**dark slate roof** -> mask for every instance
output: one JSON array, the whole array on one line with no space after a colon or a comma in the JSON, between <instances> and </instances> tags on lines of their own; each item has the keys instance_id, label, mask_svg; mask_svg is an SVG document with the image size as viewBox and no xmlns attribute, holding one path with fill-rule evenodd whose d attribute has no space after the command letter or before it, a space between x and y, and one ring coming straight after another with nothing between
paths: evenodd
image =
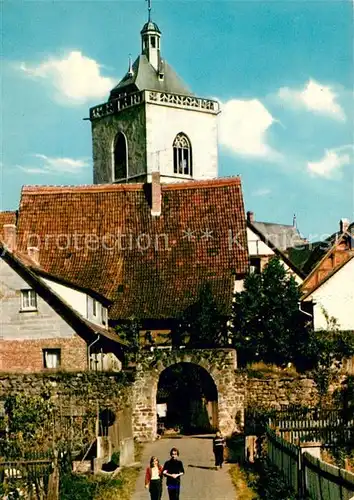
<instances>
[{"instance_id":1,"label":"dark slate roof","mask_svg":"<svg viewBox=\"0 0 354 500\"><path fill-rule=\"evenodd\" d=\"M159 33L161 33L161 32L157 24L151 21L147 21L149 22L145 23L141 31L141 34L145 33L149 31L155 31Z\"/></svg>"},{"instance_id":2,"label":"dark slate roof","mask_svg":"<svg viewBox=\"0 0 354 500\"><path fill-rule=\"evenodd\" d=\"M247 220L247 227L260 237L262 241L272 249L276 255L286 263L292 271L296 273L300 278L305 278L305 276L301 269L293 260L289 258L287 254L274 245L271 240L268 240L266 236L261 232L257 228L253 222Z\"/></svg>"},{"instance_id":3,"label":"dark slate roof","mask_svg":"<svg viewBox=\"0 0 354 500\"><path fill-rule=\"evenodd\" d=\"M216 301L223 312L229 312L232 302L235 275L244 275L248 270L248 256L245 217L240 178L231 178L206 181L193 181L162 186L162 214L158 217L152 216L149 201L149 186L140 184L105 185L70 187L55 187L27 186L22 189L18 225L18 248L25 253L30 233L35 235L40 247L39 258L42 270L78 287L92 290L113 302L109 312L111 319L125 319L133 316L143 319L173 318L178 316L195 301L201 287L207 283L212 287ZM237 237L237 241L230 238Z\"/></svg>"},{"instance_id":4,"label":"dark slate roof","mask_svg":"<svg viewBox=\"0 0 354 500\"><path fill-rule=\"evenodd\" d=\"M296 246L304 243L304 240L301 236L297 228L291 225L286 225L270 223L253 221L252 224L258 231L264 235L266 239L272 243L275 247L282 251L288 250L287 248Z\"/></svg>"},{"instance_id":5,"label":"dark slate roof","mask_svg":"<svg viewBox=\"0 0 354 500\"><path fill-rule=\"evenodd\" d=\"M140 55L135 61L132 68L134 73L132 75L128 71L116 87L113 88L110 94L110 100L114 99L124 92L131 93L129 92L144 90L154 90L164 92L188 95L193 95L185 84L167 62L163 61L164 79L160 80L156 71L150 63L145 55Z\"/></svg>"}]
</instances>

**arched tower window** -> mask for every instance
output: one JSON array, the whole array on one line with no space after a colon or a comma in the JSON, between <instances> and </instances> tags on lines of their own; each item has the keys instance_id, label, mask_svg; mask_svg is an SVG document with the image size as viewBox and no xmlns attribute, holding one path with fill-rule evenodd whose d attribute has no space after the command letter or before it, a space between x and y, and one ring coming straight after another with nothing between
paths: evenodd
<instances>
[{"instance_id":1,"label":"arched tower window","mask_svg":"<svg viewBox=\"0 0 354 500\"><path fill-rule=\"evenodd\" d=\"M118 180L127 178L127 143L125 135L121 132L119 132L116 137L114 143L113 162L114 160L113 171L113 182Z\"/></svg>"},{"instance_id":2,"label":"arched tower window","mask_svg":"<svg viewBox=\"0 0 354 500\"><path fill-rule=\"evenodd\" d=\"M183 133L179 133L175 138L173 145L173 159L174 173L179 174L192 176L192 151L191 144L187 136Z\"/></svg>"}]
</instances>

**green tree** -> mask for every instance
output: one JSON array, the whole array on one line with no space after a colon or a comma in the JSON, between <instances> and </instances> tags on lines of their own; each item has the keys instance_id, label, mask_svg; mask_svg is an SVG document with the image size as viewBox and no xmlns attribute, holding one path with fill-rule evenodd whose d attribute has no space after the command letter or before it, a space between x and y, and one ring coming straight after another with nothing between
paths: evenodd
<instances>
[{"instance_id":1,"label":"green tree","mask_svg":"<svg viewBox=\"0 0 354 500\"><path fill-rule=\"evenodd\" d=\"M243 291L235 295L231 325L233 344L237 350L240 362L260 360L271 363L282 364L295 360L297 352L297 345L300 339L306 340L306 330L304 326L304 316L299 310L299 304L301 292L294 278L288 274L278 258L272 258L261 274L250 274L245 280Z\"/></svg>"},{"instance_id":2,"label":"green tree","mask_svg":"<svg viewBox=\"0 0 354 500\"><path fill-rule=\"evenodd\" d=\"M352 337L352 332L342 332L339 328L338 322L335 317L330 317L326 311L322 307L322 312L326 320L327 328L322 331L309 331L307 344L303 346L304 356L308 361L308 363L312 369L312 377L316 383L320 398L320 404L327 393L330 385L337 380L339 374L343 364L344 359L353 356L354 352L354 343Z\"/></svg>"},{"instance_id":3,"label":"green tree","mask_svg":"<svg viewBox=\"0 0 354 500\"><path fill-rule=\"evenodd\" d=\"M138 352L139 352L141 346L140 343L140 337L141 323L133 317L123 322L115 327L115 329L120 338L127 343L125 350L127 361L134 361Z\"/></svg>"},{"instance_id":4,"label":"green tree","mask_svg":"<svg viewBox=\"0 0 354 500\"><path fill-rule=\"evenodd\" d=\"M228 345L228 336L227 317L221 313L220 309L214 298L210 285L207 284L201 288L197 301L185 311L180 319L177 327L173 333L172 338L174 344L184 343L186 340L187 347L198 348L214 348Z\"/></svg>"}]
</instances>

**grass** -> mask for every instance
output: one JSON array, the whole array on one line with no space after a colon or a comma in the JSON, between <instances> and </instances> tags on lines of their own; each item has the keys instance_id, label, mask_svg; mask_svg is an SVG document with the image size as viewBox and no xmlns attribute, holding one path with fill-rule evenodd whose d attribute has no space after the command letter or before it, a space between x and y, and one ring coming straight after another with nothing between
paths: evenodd
<instances>
[{"instance_id":1,"label":"grass","mask_svg":"<svg viewBox=\"0 0 354 500\"><path fill-rule=\"evenodd\" d=\"M263 362L256 362L248 364L247 365L245 370L249 377L256 378L263 378L271 376L279 377L279 375L284 376L298 377L300 376L296 369L294 365L290 364L292 365L282 368L274 364L267 364Z\"/></svg>"},{"instance_id":2,"label":"grass","mask_svg":"<svg viewBox=\"0 0 354 500\"><path fill-rule=\"evenodd\" d=\"M137 478L139 473L139 468L123 468L119 473L114 479L104 479L99 485L98 491L96 493L93 498L93 500L130 500L134 492Z\"/></svg>"},{"instance_id":3,"label":"grass","mask_svg":"<svg viewBox=\"0 0 354 500\"><path fill-rule=\"evenodd\" d=\"M232 482L236 490L236 498L242 500L259 500L260 497L258 495L254 490L250 488L248 484L250 481L249 473L247 473L237 464L232 464L229 469L229 473L231 477Z\"/></svg>"},{"instance_id":4,"label":"grass","mask_svg":"<svg viewBox=\"0 0 354 500\"><path fill-rule=\"evenodd\" d=\"M70 472L62 475L60 489L60 500L130 500L135 490L136 482L140 471L140 467L124 467L114 476L107 476L106 474L86 475L75 474ZM135 460L140 461L143 448L141 444L135 442Z\"/></svg>"}]
</instances>

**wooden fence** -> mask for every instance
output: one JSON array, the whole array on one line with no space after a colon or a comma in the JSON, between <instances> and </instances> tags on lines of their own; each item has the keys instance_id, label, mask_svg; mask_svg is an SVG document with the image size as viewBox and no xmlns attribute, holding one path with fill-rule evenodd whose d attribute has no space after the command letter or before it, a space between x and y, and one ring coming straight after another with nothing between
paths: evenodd
<instances>
[{"instance_id":1,"label":"wooden fence","mask_svg":"<svg viewBox=\"0 0 354 500\"><path fill-rule=\"evenodd\" d=\"M301 442L318 441L322 443L324 447L336 447L339 443L354 444L354 419L350 420L344 419L341 411L337 410L317 410L308 410L304 413L300 414L289 412L285 414L279 412L269 420L270 427L276 430L286 440L294 444Z\"/></svg>"},{"instance_id":2,"label":"wooden fence","mask_svg":"<svg viewBox=\"0 0 354 500\"><path fill-rule=\"evenodd\" d=\"M274 431L270 429L267 429L267 453L270 460L279 470L281 470L286 479L286 482L292 487L294 491L301 491L302 487L302 483L300 461L300 456L299 452L300 448L276 435Z\"/></svg>"},{"instance_id":3,"label":"wooden fence","mask_svg":"<svg viewBox=\"0 0 354 500\"><path fill-rule=\"evenodd\" d=\"M3 486L5 486L5 491L19 494L27 498L31 498L55 500L59 499L59 471L57 458L47 453L34 453L22 459L0 461L0 479Z\"/></svg>"},{"instance_id":4,"label":"wooden fence","mask_svg":"<svg viewBox=\"0 0 354 500\"><path fill-rule=\"evenodd\" d=\"M313 456L307 451L302 453L301 447L287 441L281 437L276 435L274 430L267 428L268 455L269 459L282 473L287 484L302 498L309 498L312 500L350 500L354 495L354 474L329 464Z\"/></svg>"}]
</instances>

